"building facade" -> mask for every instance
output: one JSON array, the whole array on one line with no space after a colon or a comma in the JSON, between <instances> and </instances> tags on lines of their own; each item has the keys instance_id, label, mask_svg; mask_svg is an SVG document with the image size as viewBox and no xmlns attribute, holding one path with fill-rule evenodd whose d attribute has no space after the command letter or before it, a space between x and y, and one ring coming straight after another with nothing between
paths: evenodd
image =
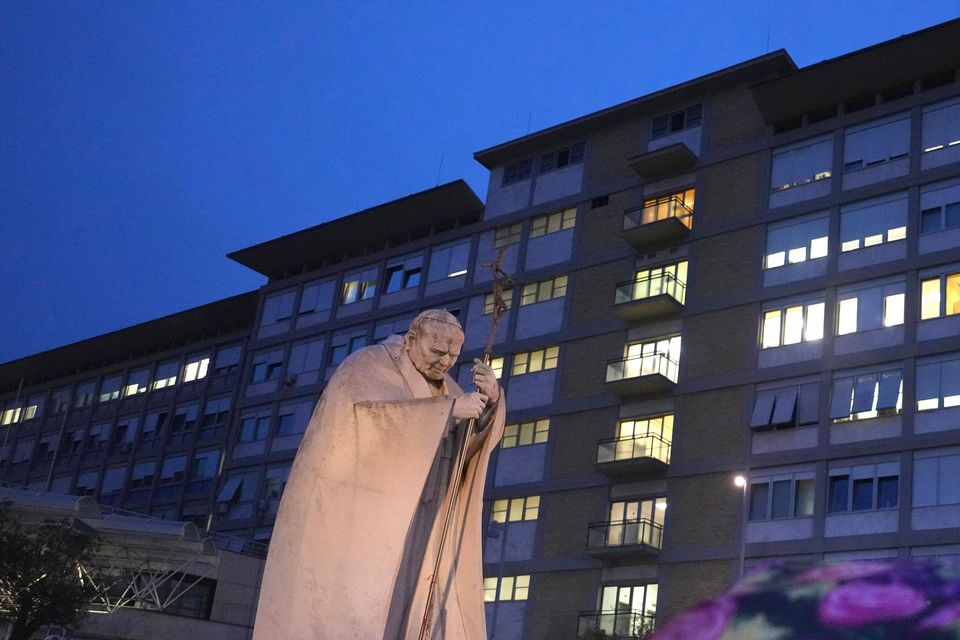
<instances>
[{"instance_id":1,"label":"building facade","mask_svg":"<svg viewBox=\"0 0 960 640\"><path fill-rule=\"evenodd\" d=\"M490 638L585 638L599 632L640 635L649 625L725 588L746 567L773 557L825 560L960 553L960 496L950 474L960 470L960 198L960 20L801 69L781 50L475 154L491 175L484 202L458 181L230 254L269 280L255 292L0 366L0 479L38 489L94 495L100 501L266 542L297 446L323 384L349 352L398 332L422 309L441 306L458 315L468 334L462 358L467 363L483 349L492 309L489 261L505 247L504 269L513 276L509 311L497 333L494 362L507 393L509 424L488 476L484 568Z\"/></svg>"}]
</instances>

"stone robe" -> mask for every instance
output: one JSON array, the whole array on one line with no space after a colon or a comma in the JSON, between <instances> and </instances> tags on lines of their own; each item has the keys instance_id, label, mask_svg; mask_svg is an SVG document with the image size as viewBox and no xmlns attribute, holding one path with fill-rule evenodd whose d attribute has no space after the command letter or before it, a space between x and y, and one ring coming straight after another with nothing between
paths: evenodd
<instances>
[{"instance_id":1,"label":"stone robe","mask_svg":"<svg viewBox=\"0 0 960 640\"><path fill-rule=\"evenodd\" d=\"M283 496L267 557L253 640L417 639L440 531L448 500L443 451L457 451L454 441L464 436L467 422L457 423L452 416L453 401L462 391L449 375L439 393L413 366L399 337L355 352L343 362L329 382L315 410L299 450ZM479 422L482 432L473 438L439 575L431 638L478 640L486 639L482 581L482 494L489 455L502 435L505 411L503 393L499 402L486 410Z\"/></svg>"}]
</instances>

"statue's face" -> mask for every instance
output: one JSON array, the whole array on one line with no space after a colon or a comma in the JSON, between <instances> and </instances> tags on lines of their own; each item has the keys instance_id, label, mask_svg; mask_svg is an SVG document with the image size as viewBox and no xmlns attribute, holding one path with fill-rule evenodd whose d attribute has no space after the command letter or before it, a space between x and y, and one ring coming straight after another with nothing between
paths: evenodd
<instances>
[{"instance_id":1,"label":"statue's face","mask_svg":"<svg viewBox=\"0 0 960 640\"><path fill-rule=\"evenodd\" d=\"M422 333L408 332L405 337L405 342L408 355L417 370L428 379L434 381L442 381L445 373L455 364L460 354L464 338L463 334L454 327L440 323L428 323Z\"/></svg>"}]
</instances>

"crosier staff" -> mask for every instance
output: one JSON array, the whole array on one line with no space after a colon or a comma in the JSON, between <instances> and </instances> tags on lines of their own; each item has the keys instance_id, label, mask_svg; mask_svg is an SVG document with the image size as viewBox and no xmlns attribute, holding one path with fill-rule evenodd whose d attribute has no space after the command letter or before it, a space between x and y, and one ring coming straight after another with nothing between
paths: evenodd
<instances>
[{"instance_id":1,"label":"crosier staff","mask_svg":"<svg viewBox=\"0 0 960 640\"><path fill-rule=\"evenodd\" d=\"M433 619L433 612L437 587L437 579L449 529L455 513L456 503L469 444L474 434L476 419L471 419L468 423L465 433L457 453L453 470L451 490L431 575L425 609L420 628L419 640L429 640ZM489 365L497 328L501 318L508 308L503 298L503 286L511 284L511 277L501 269L502 260L506 247L501 247L494 262L483 265L493 270L493 289L494 301L491 325L482 358L483 363Z\"/></svg>"}]
</instances>

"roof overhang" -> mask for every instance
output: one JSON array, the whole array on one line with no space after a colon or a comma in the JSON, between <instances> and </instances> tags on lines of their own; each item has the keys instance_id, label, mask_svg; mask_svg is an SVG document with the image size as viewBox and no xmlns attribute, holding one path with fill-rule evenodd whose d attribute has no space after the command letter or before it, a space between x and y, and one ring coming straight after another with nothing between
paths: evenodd
<instances>
[{"instance_id":1,"label":"roof overhang","mask_svg":"<svg viewBox=\"0 0 960 640\"><path fill-rule=\"evenodd\" d=\"M348 254L375 244L379 250L385 248L388 239L434 227L451 228L463 220L473 221L478 220L484 203L462 179L361 211L306 229L230 253L229 258L268 277L280 277L286 270L319 263L327 256Z\"/></svg>"},{"instance_id":2,"label":"roof overhang","mask_svg":"<svg viewBox=\"0 0 960 640\"><path fill-rule=\"evenodd\" d=\"M25 387L45 381L71 375L86 370L108 366L114 363L216 336L250 330L255 316L258 296L258 291L252 291L181 312L13 361L0 365L0 393L17 389L22 379Z\"/></svg>"},{"instance_id":3,"label":"roof overhang","mask_svg":"<svg viewBox=\"0 0 960 640\"><path fill-rule=\"evenodd\" d=\"M770 124L828 105L840 102L948 70L960 67L960 20L954 20L803 68L791 74L764 82L754 87L753 92L758 106L766 122Z\"/></svg>"},{"instance_id":4,"label":"roof overhang","mask_svg":"<svg viewBox=\"0 0 960 640\"><path fill-rule=\"evenodd\" d=\"M701 99L704 95L724 87L739 83L752 84L774 77L795 71L797 67L786 51L782 49L688 81L525 136L476 152L473 157L484 166L491 169L517 159L566 143L577 137L583 137L600 128L674 107L686 101Z\"/></svg>"}]
</instances>

